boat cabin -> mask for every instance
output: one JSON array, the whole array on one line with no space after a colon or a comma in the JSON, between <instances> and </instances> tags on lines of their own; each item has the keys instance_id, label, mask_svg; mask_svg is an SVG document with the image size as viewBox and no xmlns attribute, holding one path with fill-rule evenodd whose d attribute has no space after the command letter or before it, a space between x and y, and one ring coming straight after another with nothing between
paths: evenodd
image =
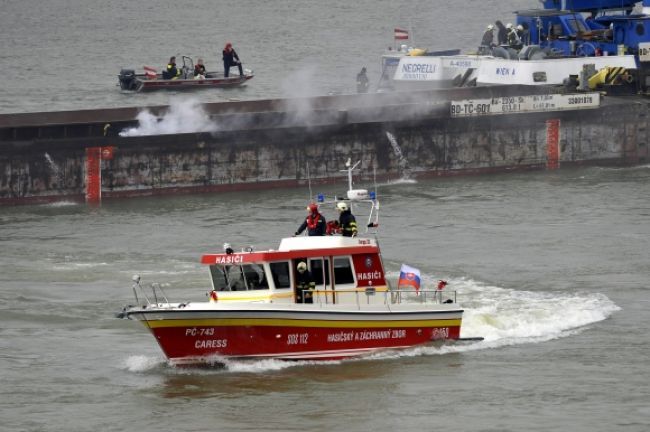
<instances>
[{"instance_id":1,"label":"boat cabin","mask_svg":"<svg viewBox=\"0 0 650 432\"><path fill-rule=\"evenodd\" d=\"M524 27L527 38L527 44L550 49L557 55L566 56L592 56L632 54L636 54L640 45L650 40L650 16L643 14L630 14L631 9L622 14L611 14L612 4L610 0L604 0L602 7L593 7L585 10L586 3L580 7L575 4L571 5L573 10L552 9L548 3L546 9L525 10L516 12L516 22ZM590 12L589 16L585 17L582 12ZM589 2L595 5L599 2Z\"/></svg>"},{"instance_id":2,"label":"boat cabin","mask_svg":"<svg viewBox=\"0 0 650 432\"><path fill-rule=\"evenodd\" d=\"M282 302L291 303L300 302L301 297L297 291L298 279L298 263L305 262L315 284L313 303L355 303L362 296L364 303L370 302L375 293L387 291L384 269L379 249L374 239L354 237L330 236L303 236L282 239L278 250L236 252L229 250L224 253L203 255L201 262L209 267L213 291L218 301L239 301ZM383 296L376 296L378 301L383 302Z\"/></svg>"}]
</instances>

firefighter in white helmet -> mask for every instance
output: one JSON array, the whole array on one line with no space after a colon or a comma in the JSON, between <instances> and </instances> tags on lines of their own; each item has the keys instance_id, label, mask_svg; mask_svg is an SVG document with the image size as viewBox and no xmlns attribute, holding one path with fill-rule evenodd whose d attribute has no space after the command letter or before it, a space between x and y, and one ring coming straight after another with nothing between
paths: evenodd
<instances>
[{"instance_id":1,"label":"firefighter in white helmet","mask_svg":"<svg viewBox=\"0 0 650 432\"><path fill-rule=\"evenodd\" d=\"M492 47L494 44L494 25L490 24L491 25L488 25L486 30L482 38L481 45L483 47Z\"/></svg>"},{"instance_id":2,"label":"firefighter in white helmet","mask_svg":"<svg viewBox=\"0 0 650 432\"><path fill-rule=\"evenodd\" d=\"M357 234L357 227L356 218L352 214L350 208L346 202L338 202L337 205L337 209L340 213L339 218L339 226L341 230L342 235L348 237L355 237Z\"/></svg>"},{"instance_id":3,"label":"firefighter in white helmet","mask_svg":"<svg viewBox=\"0 0 650 432\"><path fill-rule=\"evenodd\" d=\"M307 264L303 260L297 264L296 271L297 269L296 278L296 303L313 303L313 292L315 289L315 282L310 272L307 268Z\"/></svg>"}]
</instances>

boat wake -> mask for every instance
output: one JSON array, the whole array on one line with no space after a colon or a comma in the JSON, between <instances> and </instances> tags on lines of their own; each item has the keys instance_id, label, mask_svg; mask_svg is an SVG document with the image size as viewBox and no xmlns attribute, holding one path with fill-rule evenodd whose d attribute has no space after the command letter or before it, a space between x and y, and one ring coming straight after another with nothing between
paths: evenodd
<instances>
[{"instance_id":1,"label":"boat wake","mask_svg":"<svg viewBox=\"0 0 650 432\"><path fill-rule=\"evenodd\" d=\"M457 291L459 302L465 310L461 334L462 338L484 337L484 341L425 346L396 350L387 350L357 359L329 361L286 361L274 359L252 360L240 360L224 359L219 361L219 368L175 368L162 356L132 356L126 359L124 368L135 373L157 372L163 370L175 373L213 373L217 372L256 373L281 370L304 365L338 364L344 362L393 359L397 358L438 355L497 348L507 346L544 342L577 334L587 329L589 325L605 320L620 308L604 295L597 293L569 293L557 291L532 292L509 289L488 285L465 278L450 279L448 289ZM438 278L424 273L422 277L425 286L434 286Z\"/></svg>"},{"instance_id":2,"label":"boat wake","mask_svg":"<svg viewBox=\"0 0 650 432\"><path fill-rule=\"evenodd\" d=\"M464 352L515 345L544 342L577 334L587 329L589 325L605 320L620 308L604 295L597 293L571 293L546 291L542 292L522 291L487 285L465 278L449 280L449 286L458 292L458 300L464 310L461 338L484 337L483 341L468 343L451 344L440 346L421 346L399 351L374 354L373 358L383 359ZM426 284L434 284L436 279L428 275L422 275Z\"/></svg>"},{"instance_id":3,"label":"boat wake","mask_svg":"<svg viewBox=\"0 0 650 432\"><path fill-rule=\"evenodd\" d=\"M161 356L132 355L125 359L122 368L123 369L133 373L143 374L152 373L156 374L161 372L181 375L188 374L192 374L237 373L259 373L273 371L278 371L290 368L305 366L322 365L333 365L342 363L345 360L319 361L308 361L304 360L296 361L287 361L276 359L248 360L219 359L219 362L208 363L203 367L194 366L190 367L175 367L165 358Z\"/></svg>"}]
</instances>

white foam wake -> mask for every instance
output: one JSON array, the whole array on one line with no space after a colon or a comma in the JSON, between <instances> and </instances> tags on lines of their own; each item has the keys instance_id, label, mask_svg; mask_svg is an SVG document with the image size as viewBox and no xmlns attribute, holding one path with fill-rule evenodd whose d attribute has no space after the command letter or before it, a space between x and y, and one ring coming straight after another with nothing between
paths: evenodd
<instances>
[{"instance_id":1,"label":"white foam wake","mask_svg":"<svg viewBox=\"0 0 650 432\"><path fill-rule=\"evenodd\" d=\"M162 367L167 364L167 360L161 357L155 356L136 355L128 357L124 360L123 368L131 372L139 373L148 371Z\"/></svg>"},{"instance_id":2,"label":"white foam wake","mask_svg":"<svg viewBox=\"0 0 650 432\"><path fill-rule=\"evenodd\" d=\"M434 355L445 354L451 352L460 352L530 343L539 343L576 334L588 328L590 324L605 320L620 308L604 295L599 293L569 293L558 291L533 292L502 288L478 283L470 279L448 279L449 284L446 290L457 292L457 300L464 310L461 334L462 338L483 337L484 341L468 344L448 345L440 347L428 346L409 349L400 352L380 353L374 357L381 358L401 356ZM422 275L423 283L433 287L438 278L427 275Z\"/></svg>"}]
</instances>

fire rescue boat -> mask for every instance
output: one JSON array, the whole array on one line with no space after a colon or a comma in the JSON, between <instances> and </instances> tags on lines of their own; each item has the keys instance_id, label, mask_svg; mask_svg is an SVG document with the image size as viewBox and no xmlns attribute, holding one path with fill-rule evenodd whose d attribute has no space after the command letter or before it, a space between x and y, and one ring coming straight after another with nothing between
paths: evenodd
<instances>
[{"instance_id":1,"label":"fire rescue boat","mask_svg":"<svg viewBox=\"0 0 650 432\"><path fill-rule=\"evenodd\" d=\"M249 247L238 253L226 242L223 252L203 254L201 262L209 271L211 289L205 302L170 302L161 287L156 284L145 290L138 276L134 276L133 290L138 304L124 308L119 317L140 321L153 335L172 365L215 364L229 358L246 359L332 360L367 355L381 350L406 348L434 342L460 339L463 310L456 302L456 292L438 287L431 289L412 287L405 289L391 285L386 275L379 246L375 238L337 235L320 236L296 236L282 239L277 250L256 251ZM346 200L350 202L366 201L371 203L368 227L378 227L378 204L375 194L362 189L352 190L351 182L351 166L347 162L350 185ZM309 296L300 295L298 284L299 263L305 263L311 275L312 289Z\"/></svg>"}]
</instances>

